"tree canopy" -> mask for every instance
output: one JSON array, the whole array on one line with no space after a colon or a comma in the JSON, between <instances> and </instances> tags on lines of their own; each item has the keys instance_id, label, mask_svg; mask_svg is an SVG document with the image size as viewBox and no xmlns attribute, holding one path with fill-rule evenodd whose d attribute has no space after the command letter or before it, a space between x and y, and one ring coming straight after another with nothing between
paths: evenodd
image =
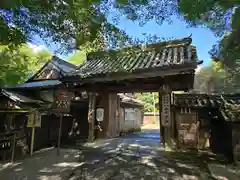
<instances>
[{"instance_id":1,"label":"tree canopy","mask_svg":"<svg viewBox=\"0 0 240 180\"><path fill-rule=\"evenodd\" d=\"M142 25L150 20L154 19L160 24L167 20L171 21L171 15L176 14L177 10L177 0L164 0L160 1L154 0L114 0L61 0L53 1L31 0L13 0L7 1L5 0L0 2L0 21L1 25L0 42L3 44L10 44L8 43L19 44L33 40L33 36L36 34L47 41L51 40L58 43L67 50L76 48L87 49L94 47L94 50L102 49L106 47L110 48L139 43L138 39L133 39L127 35L124 31L115 26L122 15L133 21L137 21ZM149 35L145 34L147 39L152 39ZM110 17L114 24L109 22ZM153 35L153 39L159 39Z\"/></svg>"},{"instance_id":2,"label":"tree canopy","mask_svg":"<svg viewBox=\"0 0 240 180\"><path fill-rule=\"evenodd\" d=\"M50 38L53 41L61 44L61 46L68 50L86 46L96 46L101 49L107 41L109 47L114 47L119 46L126 42L130 42L130 39L124 32L108 22L106 12L111 8L110 4L105 6L104 1L98 0L61 0L53 1L31 0L13 0L7 1L5 0L0 2L0 26L1 24L0 33L0 40L1 44L7 45L10 43L18 45L27 41L33 41L32 36L36 34L48 42Z\"/></svg>"},{"instance_id":3,"label":"tree canopy","mask_svg":"<svg viewBox=\"0 0 240 180\"><path fill-rule=\"evenodd\" d=\"M179 0L179 7L180 13L182 13L185 19L192 25L203 25L211 29L216 35L220 37L220 41L218 45L214 45L210 53L214 58L218 60L222 60L226 65L232 65L236 60L240 58L240 40L239 36L240 30L240 0L232 0L228 1L224 0Z\"/></svg>"},{"instance_id":4,"label":"tree canopy","mask_svg":"<svg viewBox=\"0 0 240 180\"><path fill-rule=\"evenodd\" d=\"M205 93L209 94L213 93L222 94L236 93L240 93L240 88L239 69L240 65L236 66L237 67L236 69L222 68L223 65L222 62L216 62L212 61L211 65L209 66L202 67L199 72L195 75L194 90L192 91L199 93Z\"/></svg>"},{"instance_id":5,"label":"tree canopy","mask_svg":"<svg viewBox=\"0 0 240 180\"><path fill-rule=\"evenodd\" d=\"M171 23L171 16L174 15L186 21L193 26L204 26L211 29L215 34L221 38L219 44L215 45L211 51L212 56L225 62L225 64L230 64L240 57L240 41L238 35L240 32L240 0L233 0L229 1L223 0L130 0L87 0L58 0L54 1L30 0L4 0L0 2L0 43L4 45L25 43L27 41L34 41L33 36L36 34L48 42L53 41L61 44L62 49L69 50L78 48L85 51L100 50L107 48L112 48L132 44L139 43L138 39L133 39L127 35L124 31L116 27L119 18L123 15L129 19L143 25L151 20L155 20L159 25L166 21ZM109 18L109 14L113 14L111 17L115 24L110 23ZM153 39L159 39L155 35Z\"/></svg>"},{"instance_id":6,"label":"tree canopy","mask_svg":"<svg viewBox=\"0 0 240 180\"><path fill-rule=\"evenodd\" d=\"M154 93L154 96L153 95L152 93L137 93L136 96L136 98L142 101L143 103L144 101L144 112L155 112L153 111L157 112L158 110L155 106L158 101L158 93ZM154 99L152 98L154 97Z\"/></svg>"},{"instance_id":7,"label":"tree canopy","mask_svg":"<svg viewBox=\"0 0 240 180\"><path fill-rule=\"evenodd\" d=\"M33 74L38 70L42 67L41 66L51 58L51 53L44 49L39 51L33 51L33 49L26 44L24 44L19 47L15 49L5 46L1 45L0 48L0 63L1 61L0 68L0 86L9 85L14 85L19 83L23 83L25 81Z\"/></svg>"}]
</instances>

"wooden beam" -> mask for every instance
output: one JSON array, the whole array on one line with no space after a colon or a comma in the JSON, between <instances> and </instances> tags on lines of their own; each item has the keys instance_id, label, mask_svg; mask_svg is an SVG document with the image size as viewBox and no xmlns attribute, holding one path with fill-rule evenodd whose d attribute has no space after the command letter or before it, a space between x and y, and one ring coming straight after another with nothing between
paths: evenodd
<instances>
[{"instance_id":1,"label":"wooden beam","mask_svg":"<svg viewBox=\"0 0 240 180\"><path fill-rule=\"evenodd\" d=\"M94 135L95 124L96 114L96 93L90 92L89 93L89 104L88 117L89 127L89 131L88 138L89 142L93 142L95 138Z\"/></svg>"},{"instance_id":2,"label":"wooden beam","mask_svg":"<svg viewBox=\"0 0 240 180\"><path fill-rule=\"evenodd\" d=\"M174 76L170 77L163 78L165 79L159 78L139 79L138 80L126 81L111 82L105 83L99 83L89 84L79 85L79 87L68 87L74 89L74 91L82 91L86 90L86 89L90 91L101 92L106 89L110 92L118 92L116 93L125 92L154 92L158 92L159 89L164 85L170 86L171 90L177 91L181 90L186 91L192 88L194 79L194 77L191 73L187 75L179 75L178 77Z\"/></svg>"}]
</instances>

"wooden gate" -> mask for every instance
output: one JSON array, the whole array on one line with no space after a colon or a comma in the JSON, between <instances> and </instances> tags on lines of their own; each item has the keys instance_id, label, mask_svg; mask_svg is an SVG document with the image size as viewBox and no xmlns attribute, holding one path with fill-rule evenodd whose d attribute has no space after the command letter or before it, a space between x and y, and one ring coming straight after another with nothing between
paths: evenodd
<instances>
[{"instance_id":1,"label":"wooden gate","mask_svg":"<svg viewBox=\"0 0 240 180\"><path fill-rule=\"evenodd\" d=\"M179 148L197 148L198 142L198 135L199 123L197 120L197 114L195 113L177 113L176 116L177 125L178 135L178 144Z\"/></svg>"}]
</instances>

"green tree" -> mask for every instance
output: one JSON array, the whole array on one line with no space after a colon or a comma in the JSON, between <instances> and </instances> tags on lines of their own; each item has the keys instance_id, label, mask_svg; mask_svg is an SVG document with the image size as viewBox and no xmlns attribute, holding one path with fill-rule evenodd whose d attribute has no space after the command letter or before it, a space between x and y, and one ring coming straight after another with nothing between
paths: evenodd
<instances>
[{"instance_id":1,"label":"green tree","mask_svg":"<svg viewBox=\"0 0 240 180\"><path fill-rule=\"evenodd\" d=\"M0 2L0 40L1 44L6 45L12 44L17 45L32 40L33 35L37 34L48 43L50 38L53 41L59 43L67 50L71 50L77 48L92 47L92 46L101 48L103 40L111 47L117 47L125 44L131 42L131 39L121 30L112 24L108 22L107 18L108 16L108 12L112 7L113 3L106 3L106 1L98 0L63 0L53 1L31 0L4 0Z\"/></svg>"},{"instance_id":2,"label":"green tree","mask_svg":"<svg viewBox=\"0 0 240 180\"><path fill-rule=\"evenodd\" d=\"M42 50L36 52L26 44L24 44L17 48L13 49L14 48L9 48L9 46L5 46L1 45L0 48L0 63L1 61L0 68L0 86L9 85L13 85L19 83L23 83L30 75L34 73L41 68L42 65L52 57L51 53L46 50Z\"/></svg>"},{"instance_id":3,"label":"green tree","mask_svg":"<svg viewBox=\"0 0 240 180\"><path fill-rule=\"evenodd\" d=\"M234 61L230 67L228 66L225 67L226 74L226 78L225 82L226 86L226 92L229 93L240 93L240 72L239 74L240 70L240 59L236 59L238 60Z\"/></svg>"},{"instance_id":4,"label":"green tree","mask_svg":"<svg viewBox=\"0 0 240 180\"><path fill-rule=\"evenodd\" d=\"M235 72L229 71L228 70L228 69L223 67L223 63L221 62L216 62L212 61L212 63L208 66L201 68L201 70L195 75L194 90L195 92L202 93L208 93L206 94L212 93L216 93L220 94L225 93L232 93L236 92L238 84L234 76L231 75Z\"/></svg>"},{"instance_id":5,"label":"green tree","mask_svg":"<svg viewBox=\"0 0 240 180\"><path fill-rule=\"evenodd\" d=\"M231 64L235 61L240 58L240 40L239 36L240 30L240 0L232 0L228 1L224 0L207 0L209 1L203 0L179 0L179 10L183 15L185 19L189 21L193 25L203 25L211 29L217 35L221 38L219 44L214 46L210 52L212 56L223 61L227 65Z\"/></svg>"},{"instance_id":6,"label":"green tree","mask_svg":"<svg viewBox=\"0 0 240 180\"><path fill-rule=\"evenodd\" d=\"M154 93L154 102L153 99L153 94L151 93L137 93L136 96L136 98L142 101L143 103L144 101L144 112L154 112L154 107L155 107L155 111L159 110L158 109L155 106L157 102L158 102L158 93Z\"/></svg>"},{"instance_id":7,"label":"green tree","mask_svg":"<svg viewBox=\"0 0 240 180\"><path fill-rule=\"evenodd\" d=\"M219 44L214 46L211 52L212 56L223 60L226 64L231 63L240 57L240 41L238 37L240 33L240 13L239 0L153 0L118 0L114 1L102 0L65 0L53 1L31 0L4 0L0 2L0 42L5 45L12 44L19 44L32 40L32 36L36 34L46 41L52 40L61 44L61 49L73 49L77 48L89 51L103 49L106 47L117 47L126 45L139 43L139 41L131 38L124 32L108 21L109 15L114 9L114 15L112 18L116 24L122 15L133 21L138 22L142 25L154 19L159 25L166 21L171 23L171 16L175 15L182 19L187 21L190 25L197 26L204 26L211 29L215 34L221 38ZM160 40L157 36L153 36L154 40ZM148 40L153 38L147 37Z\"/></svg>"}]
</instances>

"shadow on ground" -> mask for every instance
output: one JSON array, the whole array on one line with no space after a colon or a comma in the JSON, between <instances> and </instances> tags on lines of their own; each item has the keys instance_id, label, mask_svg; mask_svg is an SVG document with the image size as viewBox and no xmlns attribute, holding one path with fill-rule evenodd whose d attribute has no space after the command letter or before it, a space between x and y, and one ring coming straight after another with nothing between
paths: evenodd
<instances>
[{"instance_id":1,"label":"shadow on ground","mask_svg":"<svg viewBox=\"0 0 240 180\"><path fill-rule=\"evenodd\" d=\"M82 146L80 150L81 151L80 162L87 162L82 166L76 168L69 178L70 180L81 179L79 180L92 179L109 179L114 180L121 179L142 180L140 179L149 180L172 180L219 180L217 179L232 180L239 179L239 175L234 167L230 165L224 158L205 152L196 152L192 151L180 152L165 152L159 144L159 135L148 131L127 136L123 138L113 139L104 141L104 140Z\"/></svg>"},{"instance_id":2,"label":"shadow on ground","mask_svg":"<svg viewBox=\"0 0 240 180\"><path fill-rule=\"evenodd\" d=\"M93 143L86 143L77 145L68 149L61 149L60 157L56 156L56 149L50 150L11 164L0 164L0 180L67 180L123 180L179 180L236 180L240 179L239 172L236 168L229 164L224 158L205 152L196 152L192 151L180 152L165 152L158 141L160 141L159 132L155 130L149 130L119 138L104 140L98 140Z\"/></svg>"},{"instance_id":3,"label":"shadow on ground","mask_svg":"<svg viewBox=\"0 0 240 180\"><path fill-rule=\"evenodd\" d=\"M31 157L26 158L22 160L17 161L11 164L10 163L4 164L0 164L0 179L3 180L55 180L66 179L73 170L77 167L81 165L81 162L79 162L78 150L68 149L61 149L59 158L56 154L56 149L51 149L44 152L39 153Z\"/></svg>"}]
</instances>

